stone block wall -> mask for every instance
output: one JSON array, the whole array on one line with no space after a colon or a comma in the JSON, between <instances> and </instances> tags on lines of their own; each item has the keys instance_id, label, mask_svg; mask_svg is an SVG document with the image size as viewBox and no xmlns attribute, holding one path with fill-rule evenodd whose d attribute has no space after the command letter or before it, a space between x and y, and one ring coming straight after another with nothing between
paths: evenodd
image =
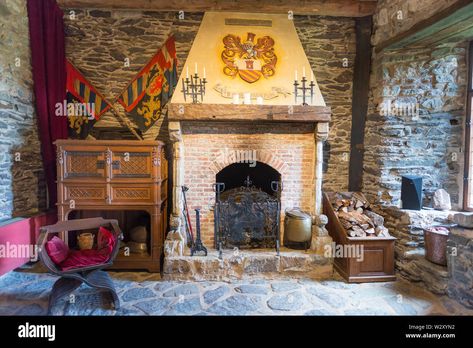
<instances>
[{"instance_id":1,"label":"stone block wall","mask_svg":"<svg viewBox=\"0 0 473 348\"><path fill-rule=\"evenodd\" d=\"M92 84L109 102L113 102L147 63L162 45L170 34L175 34L177 56L180 63L178 67L178 73L189 52L203 16L203 13L186 13L184 19L178 19L178 12L163 12L134 10L84 9L65 9L66 45L66 56L83 74ZM144 134L145 139L152 139L168 141L167 120L163 117ZM96 128L119 127L124 127L111 112L106 112L96 124ZM124 114L124 110L118 102L114 106Z\"/></svg>"},{"instance_id":2,"label":"stone block wall","mask_svg":"<svg viewBox=\"0 0 473 348\"><path fill-rule=\"evenodd\" d=\"M436 13L448 7L459 0L378 0L376 14L374 17L374 29L373 44L376 45L387 39L395 36L409 29L418 22L429 18Z\"/></svg>"},{"instance_id":3,"label":"stone block wall","mask_svg":"<svg viewBox=\"0 0 473 348\"><path fill-rule=\"evenodd\" d=\"M153 55L171 32L175 35L178 58L181 66L185 62L203 15L202 13L185 13L184 19L179 19L176 12L131 11L111 9L92 10L76 9L65 9L66 39L66 56L105 97L111 100L119 94ZM346 190L348 183L348 172L351 120L352 77L355 52L355 19L315 16L294 16L294 22L301 41L315 74L324 98L327 105L332 107L333 114L325 156L324 186L330 190ZM166 118L162 118L144 135L146 139L154 139L167 140ZM96 127L119 127L120 124L111 113L105 113L100 121L96 123ZM123 64L128 57L130 66ZM292 76L287 78L292 81ZM121 105L115 104L120 109Z\"/></svg>"},{"instance_id":4,"label":"stone block wall","mask_svg":"<svg viewBox=\"0 0 473 348\"><path fill-rule=\"evenodd\" d=\"M43 172L37 123L34 107L34 101L30 54L28 20L25 0L12 0L0 3L0 221L13 217L30 215L45 209L46 203L46 190Z\"/></svg>"},{"instance_id":5,"label":"stone block wall","mask_svg":"<svg viewBox=\"0 0 473 348\"><path fill-rule=\"evenodd\" d=\"M462 205L463 147L463 131L465 112L465 96L467 79L466 51L467 44L446 45L413 49L399 49L377 53L373 50L368 111L365 132L365 148L363 186L365 192L373 202L386 205L400 205L401 174L421 175L424 179L425 205L429 206L432 193L439 188L444 188L450 193L454 208ZM374 33L372 37L372 43L374 47L407 30L420 21L429 17L453 4L454 0L380 0L374 18ZM418 107L418 117L413 114L392 112L388 114L380 112L380 107L389 103L407 103Z\"/></svg>"},{"instance_id":6,"label":"stone block wall","mask_svg":"<svg viewBox=\"0 0 473 348\"><path fill-rule=\"evenodd\" d=\"M466 44L459 45L404 51L386 52L375 57L372 68L371 86L368 113L365 131L364 190L371 200L380 204L399 205L400 199L401 175L419 175L423 177L423 187L426 200L424 204L429 205L431 196L436 189L443 188L450 193L453 205L461 205L461 198L463 167L463 129L465 113L466 73ZM388 114L380 112L381 105L388 105L389 101L393 105L397 102L418 106L419 113L401 113L392 112Z\"/></svg>"},{"instance_id":7,"label":"stone block wall","mask_svg":"<svg viewBox=\"0 0 473 348\"><path fill-rule=\"evenodd\" d=\"M350 139L351 135L353 70L356 51L355 19L344 18L313 16L295 16L294 23L303 47L316 77L322 94L326 103L332 110L332 119L328 139L325 144L324 159L324 169L323 186L325 191L348 191L348 170L350 154Z\"/></svg>"},{"instance_id":8,"label":"stone block wall","mask_svg":"<svg viewBox=\"0 0 473 348\"><path fill-rule=\"evenodd\" d=\"M448 273L447 267L438 265L428 261L425 257L423 228L439 223L438 220L446 220L450 212L430 210L423 210L419 211L399 209L398 207L389 206L377 211L385 217L385 225L389 230L390 234L398 239L395 243L395 266L400 276L414 282L418 282L431 291L438 294L445 294L447 290Z\"/></svg>"},{"instance_id":9,"label":"stone block wall","mask_svg":"<svg viewBox=\"0 0 473 348\"><path fill-rule=\"evenodd\" d=\"M473 230L461 228L453 228L449 236L447 244L447 256L449 276L447 292L449 296L455 298L464 305L470 308L473 308Z\"/></svg>"}]
</instances>

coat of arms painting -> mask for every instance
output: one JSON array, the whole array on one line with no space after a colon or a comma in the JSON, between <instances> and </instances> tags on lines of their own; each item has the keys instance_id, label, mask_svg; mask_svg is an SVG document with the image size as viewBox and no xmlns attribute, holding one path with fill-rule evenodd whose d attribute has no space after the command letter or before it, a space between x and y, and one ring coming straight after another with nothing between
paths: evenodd
<instances>
[{"instance_id":1,"label":"coat of arms painting","mask_svg":"<svg viewBox=\"0 0 473 348\"><path fill-rule=\"evenodd\" d=\"M257 38L255 33L248 32L246 38L231 34L226 35L223 39L224 49L221 54L221 58L225 64L223 71L225 75L232 77L238 77L248 83L254 83L262 77L267 78L274 76L277 62L277 57L274 51L275 40L269 36L265 36Z\"/></svg>"}]
</instances>

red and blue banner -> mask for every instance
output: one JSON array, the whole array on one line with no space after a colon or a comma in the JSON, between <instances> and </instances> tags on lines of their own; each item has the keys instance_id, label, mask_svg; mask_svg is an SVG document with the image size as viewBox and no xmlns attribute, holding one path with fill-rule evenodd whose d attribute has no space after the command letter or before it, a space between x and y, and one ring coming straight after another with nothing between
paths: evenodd
<instances>
[{"instance_id":1,"label":"red and blue banner","mask_svg":"<svg viewBox=\"0 0 473 348\"><path fill-rule=\"evenodd\" d=\"M171 97L177 83L178 78L177 73L177 61L174 37L170 36L166 41L160 50L154 55L150 61L137 75L118 98L118 102L122 105L141 131L145 132L160 118L162 109Z\"/></svg>"}]
</instances>

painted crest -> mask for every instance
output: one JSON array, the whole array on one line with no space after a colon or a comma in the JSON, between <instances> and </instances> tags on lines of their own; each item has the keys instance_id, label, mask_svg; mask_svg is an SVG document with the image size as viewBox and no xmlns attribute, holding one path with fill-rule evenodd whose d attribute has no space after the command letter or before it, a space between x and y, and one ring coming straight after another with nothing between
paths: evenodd
<instances>
[{"instance_id":1,"label":"painted crest","mask_svg":"<svg viewBox=\"0 0 473 348\"><path fill-rule=\"evenodd\" d=\"M238 76L245 81L249 83L253 83L259 80L261 76L268 78L274 75L277 61L277 57L274 51L274 39L268 36L261 37L255 40L256 35L253 33L247 33L247 38L243 43L241 37L231 34L226 35L223 39L224 49L221 55L223 61L226 65L223 70L225 75L233 77Z\"/></svg>"}]
</instances>

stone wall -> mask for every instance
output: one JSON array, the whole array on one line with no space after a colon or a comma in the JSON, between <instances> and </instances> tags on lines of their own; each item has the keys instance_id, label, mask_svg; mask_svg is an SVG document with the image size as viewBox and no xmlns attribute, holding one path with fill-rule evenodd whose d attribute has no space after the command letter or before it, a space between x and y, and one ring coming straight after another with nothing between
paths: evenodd
<instances>
[{"instance_id":1,"label":"stone wall","mask_svg":"<svg viewBox=\"0 0 473 348\"><path fill-rule=\"evenodd\" d=\"M157 51L171 33L175 35L177 55L179 60L178 73L190 50L194 38L198 30L203 14L196 14L186 13L183 19L178 19L178 13L171 12L138 11L132 10L103 10L66 9L64 19L66 30L66 56L84 75L103 96L110 102L114 101ZM165 117L163 117L144 134L145 139L158 139L166 141L168 137ZM106 112L96 124L96 128L124 127L111 112ZM115 107L124 114L121 104L115 103Z\"/></svg>"},{"instance_id":2,"label":"stone wall","mask_svg":"<svg viewBox=\"0 0 473 348\"><path fill-rule=\"evenodd\" d=\"M46 191L42 165L36 118L34 108L29 39L28 20L25 0L13 0L0 3L0 221L11 217L29 215L45 209L46 202Z\"/></svg>"},{"instance_id":3,"label":"stone wall","mask_svg":"<svg viewBox=\"0 0 473 348\"><path fill-rule=\"evenodd\" d=\"M376 12L374 19L374 29L373 44L376 45L409 29L418 22L429 18L436 13L448 7L459 0L378 0Z\"/></svg>"},{"instance_id":4,"label":"stone wall","mask_svg":"<svg viewBox=\"0 0 473 348\"><path fill-rule=\"evenodd\" d=\"M461 204L463 160L462 146L465 111L466 74L466 44L461 45L403 51L385 52L375 57L372 68L370 97L365 132L364 191L374 203L392 205L399 205L400 199L401 175L422 175L425 198L424 204L429 205L432 193L439 188L445 188L450 194L454 205ZM397 102L418 107L419 112L381 112L380 107L389 103L393 105Z\"/></svg>"},{"instance_id":5,"label":"stone wall","mask_svg":"<svg viewBox=\"0 0 473 348\"><path fill-rule=\"evenodd\" d=\"M473 229L453 228L449 236L447 244L447 257L449 277L447 292L449 296L455 298L464 305L470 308L473 308Z\"/></svg>"},{"instance_id":6,"label":"stone wall","mask_svg":"<svg viewBox=\"0 0 473 348\"><path fill-rule=\"evenodd\" d=\"M445 218L448 213L429 210L413 211L399 209L400 201L401 175L418 175L423 177L424 205L430 206L432 193L439 188L444 188L450 193L454 209L462 205L463 148L463 129L465 117L465 100L467 68L466 64L467 44L460 44L386 51L377 53L373 49L368 112L365 129L363 189L370 200L374 202L384 217L391 234L398 238L395 248L396 267L400 275L408 280L421 283L435 293L445 294L447 290L448 275L447 268L432 263L424 258L425 253L422 227L430 226L436 218ZM456 2L448 0L380 0L374 18L374 33L371 40L374 47L407 30L420 21L429 17ZM412 108L387 112L381 108L397 102Z\"/></svg>"},{"instance_id":7,"label":"stone wall","mask_svg":"<svg viewBox=\"0 0 473 348\"><path fill-rule=\"evenodd\" d=\"M66 55L72 62L107 99L113 100L141 68L152 56L170 33L175 34L177 52L181 67L186 58L199 27L203 14L185 14L184 19L179 19L176 12L161 12L114 10L107 9L97 10L67 9L65 19L66 31ZM354 19L312 16L294 16L295 25L303 46L314 71L322 93L328 106L332 106L333 116L327 148L324 184L328 190L346 190L348 181L349 146L350 142L352 81L355 46ZM166 121L162 119L144 135L149 140L157 137L162 140L167 140ZM111 113L106 113L95 127L116 127L120 125ZM124 64L127 57L130 63L129 68ZM292 75L289 79L292 83Z\"/></svg>"},{"instance_id":8,"label":"stone wall","mask_svg":"<svg viewBox=\"0 0 473 348\"><path fill-rule=\"evenodd\" d=\"M296 16L294 20L296 28L308 59L312 67L326 104L332 108L332 118L328 140L325 145L324 160L325 164L324 169L323 188L328 191L348 191L348 172L350 153L351 121L352 117L352 93L353 71L356 47L355 20L350 18L342 18L311 16Z\"/></svg>"},{"instance_id":9,"label":"stone wall","mask_svg":"<svg viewBox=\"0 0 473 348\"><path fill-rule=\"evenodd\" d=\"M431 291L438 294L445 294L447 290L447 286L448 276L447 267L438 265L428 261L425 257L423 228L439 223L438 221L447 219L449 212L430 210L425 210L417 211L400 209L396 207L384 207L378 212L385 217L385 225L389 230L390 234L398 239L395 244L395 266L400 276L414 282L418 282Z\"/></svg>"}]
</instances>

